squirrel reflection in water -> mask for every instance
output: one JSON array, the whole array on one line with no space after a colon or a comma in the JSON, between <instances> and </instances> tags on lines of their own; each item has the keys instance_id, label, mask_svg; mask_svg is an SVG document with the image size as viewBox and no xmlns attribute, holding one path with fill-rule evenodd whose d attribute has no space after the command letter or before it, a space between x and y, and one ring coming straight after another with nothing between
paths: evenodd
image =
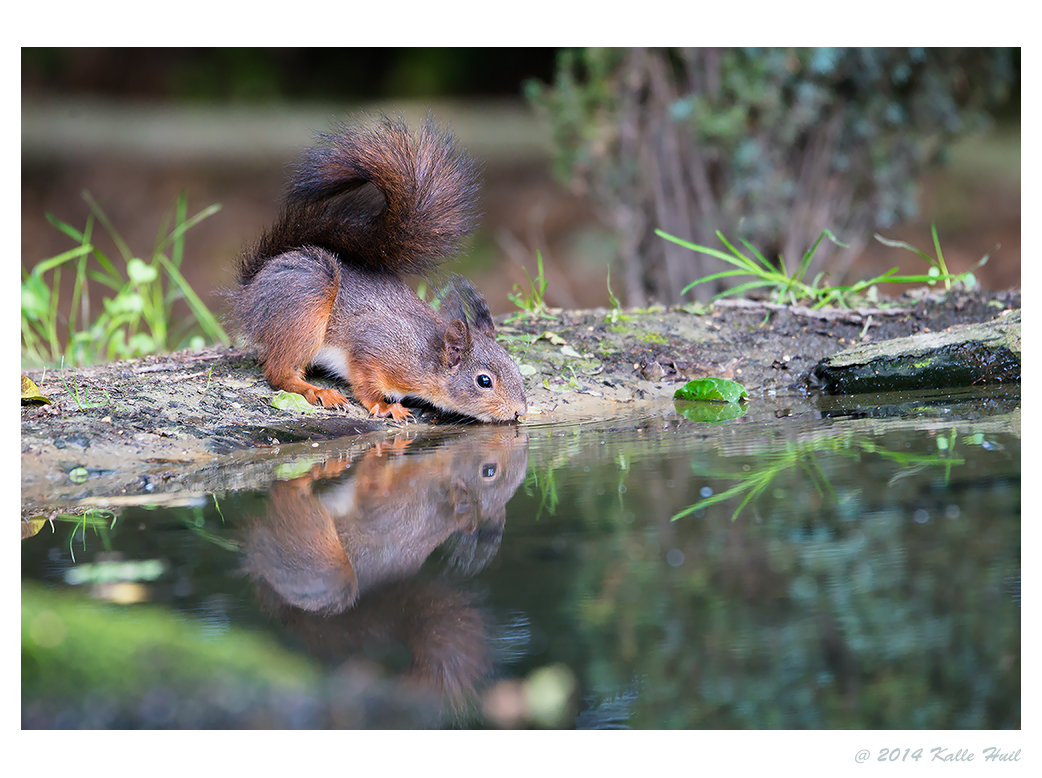
<instances>
[{"instance_id":1,"label":"squirrel reflection in water","mask_svg":"<svg viewBox=\"0 0 1042 778\"><path fill-rule=\"evenodd\" d=\"M248 521L243 547L245 569L256 584L258 598L323 661L340 661L361 655L368 658L401 655L406 665L402 680L421 689L439 694L457 711L473 698L478 684L493 670L488 620L475 598L458 580L479 573L497 553L505 522L505 505L526 477L528 437L515 428L472 429L463 437L438 441L432 448L417 439L375 447L354 460L335 460L313 467L308 475L273 485L267 512ZM440 546L448 559L441 575L418 574L426 559Z\"/></svg>"}]
</instances>

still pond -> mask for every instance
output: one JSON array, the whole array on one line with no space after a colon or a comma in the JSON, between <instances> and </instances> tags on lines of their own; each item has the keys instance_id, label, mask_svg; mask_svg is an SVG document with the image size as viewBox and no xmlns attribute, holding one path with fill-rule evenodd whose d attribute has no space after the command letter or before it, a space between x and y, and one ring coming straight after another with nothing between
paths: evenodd
<instances>
[{"instance_id":1,"label":"still pond","mask_svg":"<svg viewBox=\"0 0 1042 778\"><path fill-rule=\"evenodd\" d=\"M517 727L677 729L1015 729L1021 727L1021 515L1019 397L954 401L944 398L780 418L763 411L716 424L690 419L671 406L609 421L397 432L281 447L266 479L240 479L121 508L64 506L35 521L22 543L22 728L210 728Z\"/></svg>"}]
</instances>

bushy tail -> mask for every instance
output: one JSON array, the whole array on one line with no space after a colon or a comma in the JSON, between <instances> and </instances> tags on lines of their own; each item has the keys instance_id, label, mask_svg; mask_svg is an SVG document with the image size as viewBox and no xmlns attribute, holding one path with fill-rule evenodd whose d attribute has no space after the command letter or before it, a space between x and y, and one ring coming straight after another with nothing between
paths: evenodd
<instances>
[{"instance_id":1,"label":"bushy tail","mask_svg":"<svg viewBox=\"0 0 1042 778\"><path fill-rule=\"evenodd\" d=\"M274 225L240 261L240 281L247 284L269 258L293 249L313 245L335 253L345 264L402 274L424 272L460 249L460 244L476 225L478 182L476 165L455 143L451 133L441 131L429 116L415 138L401 119L384 118L368 125L339 125L333 133L319 135L319 143L301 156L284 197L282 212Z\"/></svg>"}]
</instances>

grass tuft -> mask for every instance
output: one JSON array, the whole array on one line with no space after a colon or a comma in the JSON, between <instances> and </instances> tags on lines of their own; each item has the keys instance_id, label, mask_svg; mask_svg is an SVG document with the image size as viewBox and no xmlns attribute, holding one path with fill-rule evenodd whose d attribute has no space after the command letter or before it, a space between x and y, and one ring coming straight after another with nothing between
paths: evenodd
<instances>
[{"instance_id":1,"label":"grass tuft","mask_svg":"<svg viewBox=\"0 0 1042 778\"><path fill-rule=\"evenodd\" d=\"M526 268L522 268L528 280L528 290L524 289L518 284L514 284L514 291L507 294L508 298L520 309L520 313L515 316L525 313L533 317L539 317L552 318L548 312L549 308L545 300L545 293L547 286L547 281L545 277L541 253L537 251L537 274L535 280L531 277Z\"/></svg>"},{"instance_id":2,"label":"grass tuft","mask_svg":"<svg viewBox=\"0 0 1042 778\"><path fill-rule=\"evenodd\" d=\"M888 246L901 247L912 251L929 263L928 273L916 275L897 275L897 268L893 268L885 273L850 285L832 286L824 284L825 274L819 274L808 283L806 275L818 246L826 237L838 246L847 247L828 230L824 230L791 273L787 269L784 258L779 256L777 265L772 264L753 246L746 240L741 241L751 256L742 253L718 230L716 234L728 252L691 243L657 229L656 234L665 239L689 249L723 261L733 268L698 279L684 288L683 295L699 284L726 278L749 278L713 298L742 295L755 289L768 289L772 303L807 304L814 308L820 308L830 304L842 307L853 307L859 296L866 293L874 286L884 283L914 283L932 285L943 281L947 290L957 281L970 289L977 284L972 271L952 275L944 262L935 225L932 230L937 257L932 257L918 249L900 241L890 241L876 234L876 239ZM985 264L987 255L977 265Z\"/></svg>"},{"instance_id":3,"label":"grass tuft","mask_svg":"<svg viewBox=\"0 0 1042 778\"><path fill-rule=\"evenodd\" d=\"M186 194L182 192L175 203L172 229L163 221L148 261L135 256L94 198L86 191L82 194L91 211L82 232L48 213L47 220L79 245L38 263L30 272L23 269L21 292L22 363L56 366L64 362L79 366L199 346L207 342L229 343L227 333L181 274L185 232L220 209L216 203L188 219ZM94 226L99 225L109 234L121 257L115 263L93 243ZM68 311L59 311L59 292L64 268L75 273L72 296ZM191 312L190 319L173 326L173 305L183 299ZM90 300L89 280L107 289L100 306ZM69 328L64 344L58 335L59 325Z\"/></svg>"}]
</instances>

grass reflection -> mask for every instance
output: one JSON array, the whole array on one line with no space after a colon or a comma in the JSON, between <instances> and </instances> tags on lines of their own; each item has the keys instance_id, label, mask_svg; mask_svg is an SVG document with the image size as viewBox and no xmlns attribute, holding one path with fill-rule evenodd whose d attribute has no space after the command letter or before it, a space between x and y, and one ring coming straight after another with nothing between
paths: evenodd
<instances>
[{"instance_id":1,"label":"grass reflection","mask_svg":"<svg viewBox=\"0 0 1042 778\"><path fill-rule=\"evenodd\" d=\"M949 483L952 467L965 464L965 460L955 453L956 432L953 428L947 438L938 438L937 452L926 454L889 449L866 438L832 437L816 439L808 442L786 442L784 451L770 452L762 456L763 465L740 472L711 472L711 477L723 480L738 480L737 484L724 491L715 493L696 502L673 515L672 522L713 505L744 495L731 516L732 521L773 483L778 476L791 470L799 470L807 475L819 496L826 496L834 504L837 500L835 491L815 455L825 452L859 461L866 455L873 455L892 462L902 469L893 475L891 481L935 467L943 468L945 485ZM964 438L964 445L971 444L976 438Z\"/></svg>"}]
</instances>

